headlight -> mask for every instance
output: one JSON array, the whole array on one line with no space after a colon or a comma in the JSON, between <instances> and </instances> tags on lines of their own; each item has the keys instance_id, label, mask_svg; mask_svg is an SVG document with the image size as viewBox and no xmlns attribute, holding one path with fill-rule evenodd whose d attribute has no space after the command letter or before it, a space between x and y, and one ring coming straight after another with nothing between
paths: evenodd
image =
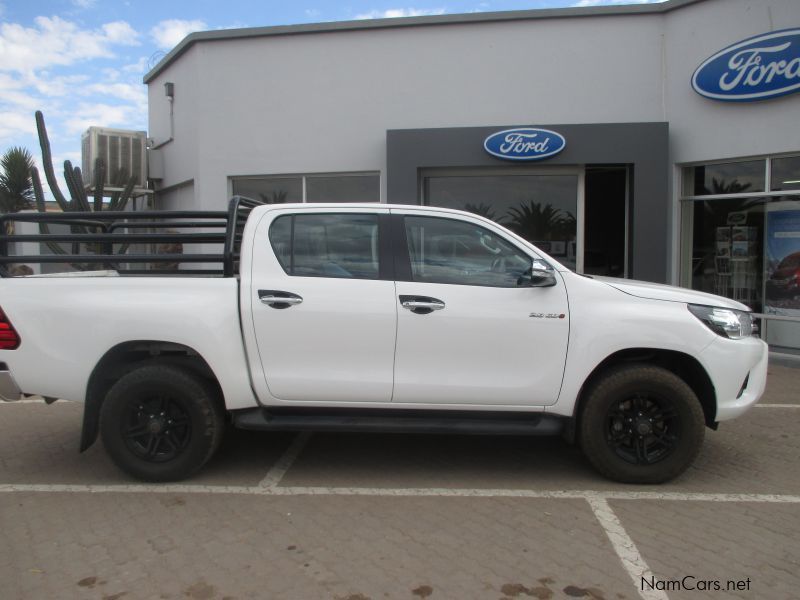
<instances>
[{"instance_id":1,"label":"headlight","mask_svg":"<svg viewBox=\"0 0 800 600\"><path fill-rule=\"evenodd\" d=\"M717 334L730 339L741 339L753 335L753 322L751 313L732 309L690 304L688 307L690 312Z\"/></svg>"}]
</instances>

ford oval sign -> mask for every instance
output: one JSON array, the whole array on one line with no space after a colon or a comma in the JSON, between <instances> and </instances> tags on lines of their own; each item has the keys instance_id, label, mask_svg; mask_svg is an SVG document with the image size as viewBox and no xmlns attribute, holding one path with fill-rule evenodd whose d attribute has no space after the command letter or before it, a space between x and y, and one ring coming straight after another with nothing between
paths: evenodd
<instances>
[{"instance_id":1,"label":"ford oval sign","mask_svg":"<svg viewBox=\"0 0 800 600\"><path fill-rule=\"evenodd\" d=\"M490 154L501 159L527 161L538 160L550 157L562 151L566 145L566 139L558 133L544 129L530 128L506 129L493 134L486 138L484 142L484 148Z\"/></svg>"},{"instance_id":2,"label":"ford oval sign","mask_svg":"<svg viewBox=\"0 0 800 600\"><path fill-rule=\"evenodd\" d=\"M736 43L715 54L702 63L695 71L691 81L693 89L698 93L709 98L726 101L756 101L786 95L800 90L800 29L796 28L764 34Z\"/></svg>"}]
</instances>

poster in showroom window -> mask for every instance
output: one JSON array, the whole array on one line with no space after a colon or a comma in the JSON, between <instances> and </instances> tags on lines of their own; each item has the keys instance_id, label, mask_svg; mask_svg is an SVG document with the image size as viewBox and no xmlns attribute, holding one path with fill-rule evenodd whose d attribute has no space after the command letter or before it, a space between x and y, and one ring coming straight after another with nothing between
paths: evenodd
<instances>
[{"instance_id":1,"label":"poster in showroom window","mask_svg":"<svg viewBox=\"0 0 800 600\"><path fill-rule=\"evenodd\" d=\"M789 201L767 205L765 243L764 313L777 316L800 317L800 202ZM774 321L769 324L767 341L771 344L788 347L800 348L800 323Z\"/></svg>"}]
</instances>

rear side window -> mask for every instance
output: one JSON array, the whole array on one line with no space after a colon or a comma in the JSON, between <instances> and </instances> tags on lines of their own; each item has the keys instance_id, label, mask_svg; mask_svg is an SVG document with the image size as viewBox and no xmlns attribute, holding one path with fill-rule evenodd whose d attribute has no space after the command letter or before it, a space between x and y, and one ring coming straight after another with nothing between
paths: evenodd
<instances>
[{"instance_id":1,"label":"rear side window","mask_svg":"<svg viewBox=\"0 0 800 600\"><path fill-rule=\"evenodd\" d=\"M292 276L369 279L379 279L379 236L377 215L363 214L326 214L282 215L272 223L269 233L270 242L277 258L285 272Z\"/></svg>"}]
</instances>

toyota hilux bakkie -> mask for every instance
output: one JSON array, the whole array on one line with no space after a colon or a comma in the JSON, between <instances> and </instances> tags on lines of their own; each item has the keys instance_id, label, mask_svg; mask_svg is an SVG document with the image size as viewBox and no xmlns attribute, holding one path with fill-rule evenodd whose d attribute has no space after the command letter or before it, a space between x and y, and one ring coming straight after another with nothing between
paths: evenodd
<instances>
[{"instance_id":1,"label":"toyota hilux bakkie","mask_svg":"<svg viewBox=\"0 0 800 600\"><path fill-rule=\"evenodd\" d=\"M699 452L706 429L742 414L758 400L765 387L768 346L754 335L752 314L746 306L726 298L671 286L579 275L504 227L474 214L434 207L379 204L259 204L235 197L229 210L216 213L87 213L15 216L17 220L72 222L70 233L42 235L41 242L93 245L93 254L6 257L7 262L65 262L85 271L59 276L4 277L0 282L0 394L9 401L30 394L85 402L80 447L85 451L99 436L112 460L131 476L150 481L180 480L199 470L215 453L227 424L250 430L418 432L536 435L561 434L578 444L599 473L622 482L657 483L683 473ZM171 241L187 248L183 254L149 255L136 248ZM180 264L177 273L151 268L160 260ZM206 265L220 262L219 277ZM218 243L222 252L207 252Z\"/></svg>"}]
</instances>

